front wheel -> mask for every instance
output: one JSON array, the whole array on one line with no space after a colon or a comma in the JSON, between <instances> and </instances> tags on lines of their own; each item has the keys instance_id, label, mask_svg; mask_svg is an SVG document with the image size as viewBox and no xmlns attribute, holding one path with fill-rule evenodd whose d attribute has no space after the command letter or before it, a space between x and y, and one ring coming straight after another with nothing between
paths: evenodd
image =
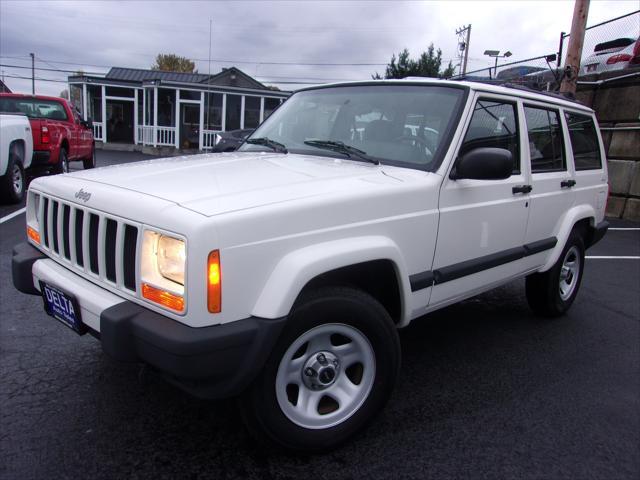
<instances>
[{"instance_id":1,"label":"front wheel","mask_svg":"<svg viewBox=\"0 0 640 480\"><path fill-rule=\"evenodd\" d=\"M366 425L388 400L396 380L400 363L400 346L396 329L388 313L378 301L364 292L349 288L323 288L305 297L295 306L283 333L259 376L239 400L245 422L254 435L293 450L308 451L320 451L334 448Z\"/></svg>"},{"instance_id":2,"label":"front wheel","mask_svg":"<svg viewBox=\"0 0 640 480\"><path fill-rule=\"evenodd\" d=\"M576 297L580 286L584 269L585 251L582 237L575 229L571 234L558 260L551 269L546 272L529 275L526 279L526 294L529 305L536 314L547 317L556 317L565 313L572 304Z\"/></svg>"}]
</instances>

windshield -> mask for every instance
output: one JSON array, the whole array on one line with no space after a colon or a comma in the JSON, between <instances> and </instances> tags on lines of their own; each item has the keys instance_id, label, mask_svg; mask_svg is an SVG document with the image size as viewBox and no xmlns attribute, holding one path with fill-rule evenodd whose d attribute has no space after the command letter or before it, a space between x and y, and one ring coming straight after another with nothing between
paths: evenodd
<instances>
[{"instance_id":1,"label":"windshield","mask_svg":"<svg viewBox=\"0 0 640 480\"><path fill-rule=\"evenodd\" d=\"M304 91L294 94L253 133L251 138L264 138L283 144L290 153L331 156L339 158L349 157L358 161L358 156L351 156L342 149L322 147L321 142L340 142L347 146L356 148L370 158L382 163L422 169L432 169L437 167L444 135L449 131L464 96L464 90L453 87L381 84L335 87ZM264 150L266 146L245 143L239 151L251 151Z\"/></svg>"},{"instance_id":2,"label":"windshield","mask_svg":"<svg viewBox=\"0 0 640 480\"><path fill-rule=\"evenodd\" d=\"M50 100L43 100L31 98L20 98L4 97L0 99L0 111L10 113L24 113L30 118L61 120L68 120L65 110L61 103Z\"/></svg>"}]
</instances>

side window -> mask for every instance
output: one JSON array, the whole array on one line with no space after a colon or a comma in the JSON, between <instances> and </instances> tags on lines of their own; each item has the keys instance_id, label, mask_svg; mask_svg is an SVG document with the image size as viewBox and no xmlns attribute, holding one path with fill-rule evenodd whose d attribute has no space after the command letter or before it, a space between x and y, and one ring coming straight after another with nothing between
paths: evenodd
<instances>
[{"instance_id":1,"label":"side window","mask_svg":"<svg viewBox=\"0 0 640 480\"><path fill-rule=\"evenodd\" d=\"M480 100L475 105L474 112L459 153L463 155L473 149L483 147L501 148L509 150L512 154L514 162L513 173L519 173L520 169L519 142L517 123L516 104L491 100Z\"/></svg>"},{"instance_id":2,"label":"side window","mask_svg":"<svg viewBox=\"0 0 640 480\"><path fill-rule=\"evenodd\" d=\"M574 158L576 170L600 169L602 165L599 143L594 123L591 117L584 115L566 112L566 117Z\"/></svg>"},{"instance_id":3,"label":"side window","mask_svg":"<svg viewBox=\"0 0 640 480\"><path fill-rule=\"evenodd\" d=\"M563 150L563 144L562 133L559 112L540 108L526 106L524 109L527 127L531 162L532 173L535 173L566 170L566 162Z\"/></svg>"}]
</instances>

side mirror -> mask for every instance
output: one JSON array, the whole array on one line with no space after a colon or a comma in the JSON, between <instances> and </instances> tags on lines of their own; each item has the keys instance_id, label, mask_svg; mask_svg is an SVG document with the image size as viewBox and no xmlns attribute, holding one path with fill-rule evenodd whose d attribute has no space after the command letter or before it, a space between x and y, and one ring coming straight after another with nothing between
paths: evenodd
<instances>
[{"instance_id":1,"label":"side mirror","mask_svg":"<svg viewBox=\"0 0 640 480\"><path fill-rule=\"evenodd\" d=\"M513 157L510 151L505 149L499 148L482 147L471 150L459 158L450 175L451 180L463 179L492 180L499 180L509 178L513 170Z\"/></svg>"}]
</instances>

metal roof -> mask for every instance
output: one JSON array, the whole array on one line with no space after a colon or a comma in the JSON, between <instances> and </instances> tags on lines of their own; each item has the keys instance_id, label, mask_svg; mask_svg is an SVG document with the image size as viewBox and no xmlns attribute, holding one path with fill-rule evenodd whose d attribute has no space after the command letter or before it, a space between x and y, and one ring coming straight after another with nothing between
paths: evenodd
<instances>
[{"instance_id":1,"label":"metal roof","mask_svg":"<svg viewBox=\"0 0 640 480\"><path fill-rule=\"evenodd\" d=\"M193 83L205 82L210 76L205 74L191 73L171 72L155 70L150 70L116 67L112 67L106 75L105 78L113 80L117 80L137 82L141 82L151 80L160 80Z\"/></svg>"}]
</instances>

